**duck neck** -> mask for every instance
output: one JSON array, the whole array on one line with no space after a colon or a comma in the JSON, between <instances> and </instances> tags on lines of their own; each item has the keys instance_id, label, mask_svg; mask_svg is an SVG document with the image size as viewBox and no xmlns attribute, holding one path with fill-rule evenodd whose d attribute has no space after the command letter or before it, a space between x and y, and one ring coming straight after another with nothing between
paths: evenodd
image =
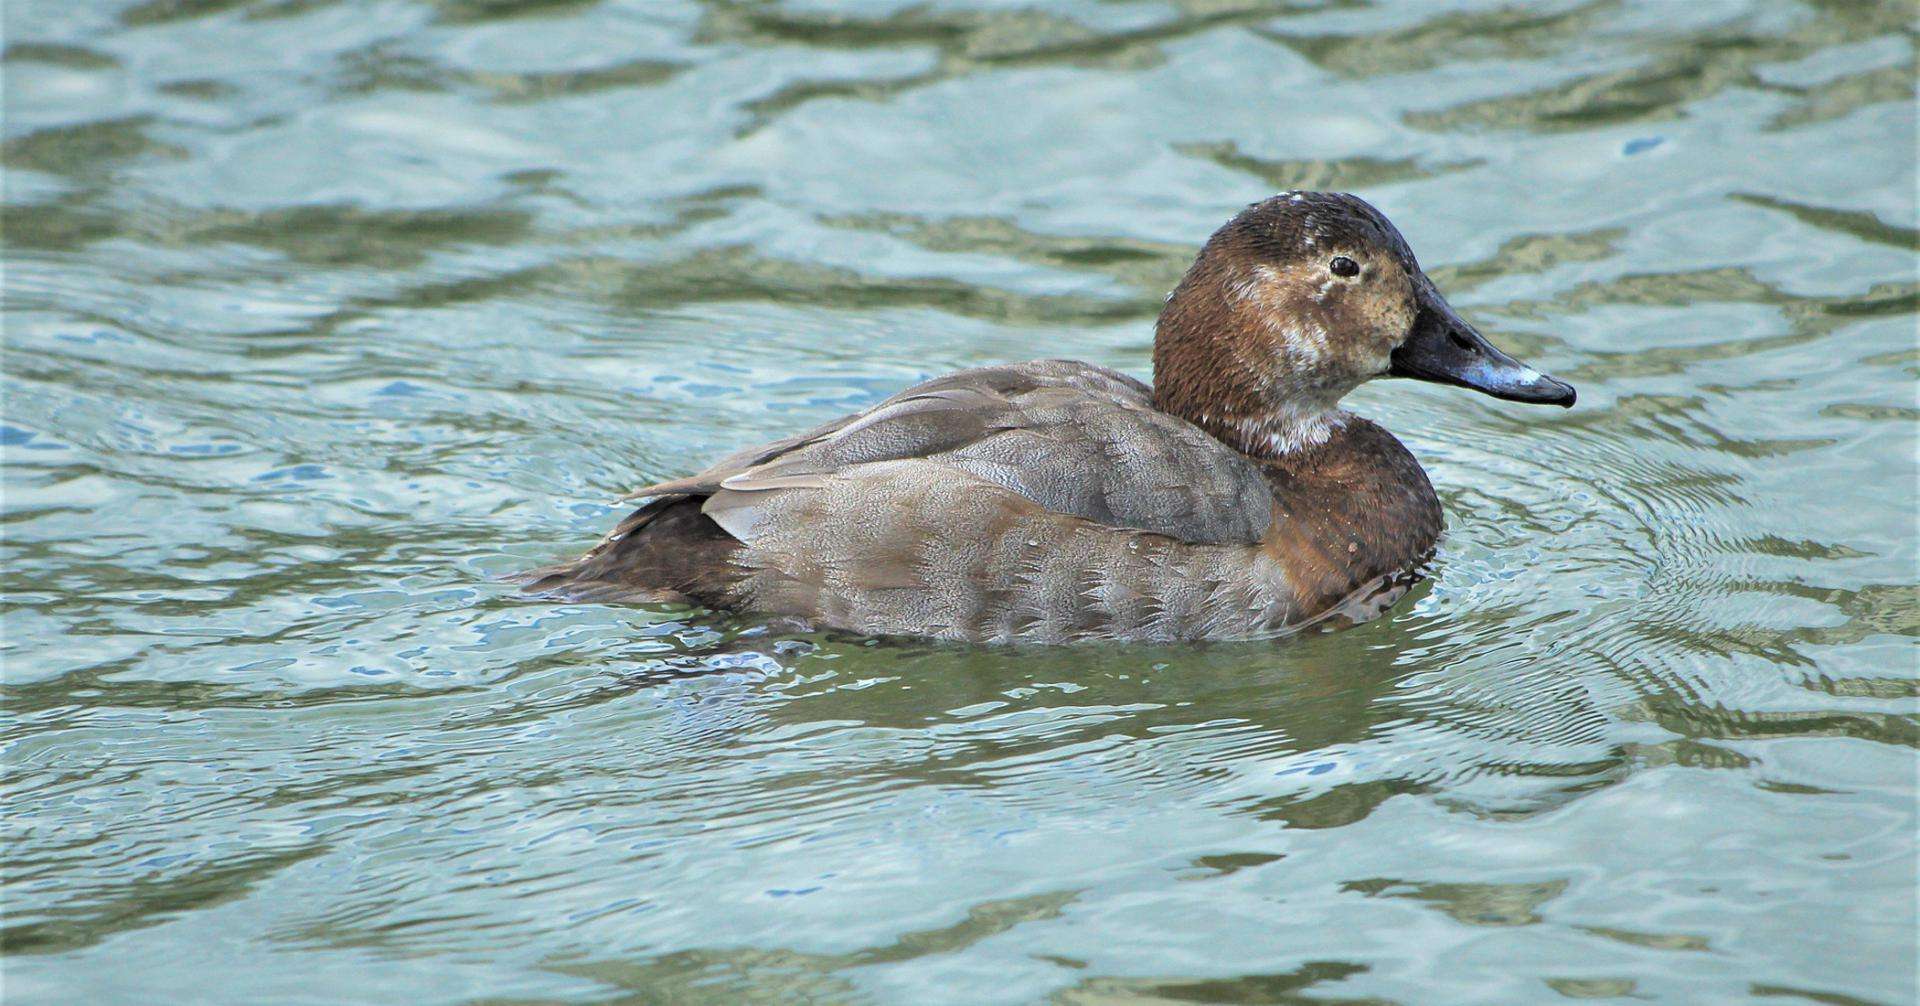
<instances>
[{"instance_id":1,"label":"duck neck","mask_svg":"<svg viewBox=\"0 0 1920 1006\"><path fill-rule=\"evenodd\" d=\"M1259 460L1278 461L1296 457L1327 442L1331 435L1345 424L1348 414L1336 408L1322 408L1311 406L1283 405L1252 414L1219 414L1203 410L1197 412L1162 409L1188 420L1238 452Z\"/></svg>"},{"instance_id":2,"label":"duck neck","mask_svg":"<svg viewBox=\"0 0 1920 1006\"><path fill-rule=\"evenodd\" d=\"M1275 374L1275 367L1286 359L1261 338L1235 338L1236 330L1214 312L1191 313L1177 289L1157 325L1154 352L1154 403L1159 410L1191 422L1240 453L1262 460L1283 460L1324 443L1348 418L1338 407L1339 391L1318 386L1308 375Z\"/></svg>"}]
</instances>

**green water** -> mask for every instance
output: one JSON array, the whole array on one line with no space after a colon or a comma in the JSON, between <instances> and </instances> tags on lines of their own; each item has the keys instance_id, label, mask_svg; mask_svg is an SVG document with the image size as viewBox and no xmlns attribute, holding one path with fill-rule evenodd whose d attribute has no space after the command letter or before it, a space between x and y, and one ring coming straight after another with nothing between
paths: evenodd
<instances>
[{"instance_id":1,"label":"green water","mask_svg":"<svg viewBox=\"0 0 1920 1006\"><path fill-rule=\"evenodd\" d=\"M1539 1003L1552 1001L1906 1003L1916 1000L1916 353L1914 9L1905 2L1242 3L621 3L586 0L14 0L5 6L4 948L0 992L11 1003ZM1355 189L1395 218L1453 303L1508 349L1580 386L1580 407L1563 413L1393 381L1350 400L1404 438L1440 487L1451 525L1433 579L1378 622L1277 645L993 651L768 633L748 620L523 599L491 578L579 551L614 520L618 492L861 407L937 371L1062 355L1145 373L1153 315L1199 241L1245 202L1291 186Z\"/></svg>"}]
</instances>

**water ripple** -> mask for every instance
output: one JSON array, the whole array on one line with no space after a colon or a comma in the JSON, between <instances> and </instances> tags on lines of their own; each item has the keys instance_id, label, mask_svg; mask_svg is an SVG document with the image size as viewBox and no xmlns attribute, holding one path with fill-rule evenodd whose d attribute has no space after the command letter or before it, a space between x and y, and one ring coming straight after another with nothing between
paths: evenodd
<instances>
[{"instance_id":1,"label":"water ripple","mask_svg":"<svg viewBox=\"0 0 1920 1006\"><path fill-rule=\"evenodd\" d=\"M1531 1002L1558 997L1912 999L1916 588L1912 28L1886 4L1702 7L1596 0L1532 7L1194 1L1070 5L609 4L567 0L137 0L8 8L4 356L0 753L8 1001L302 1000ZM1262 193L1292 187L1357 188L1401 222L1439 286L1498 343L1580 386L1580 407L1551 415L1404 381L1369 385L1351 403L1401 436L1434 478L1451 526L1429 578L1378 621L1272 645L979 650L821 634L685 608L547 604L494 579L591 543L631 484L684 474L715 454L863 407L937 370L1060 355L1144 372L1154 312L1211 226Z\"/></svg>"}]
</instances>

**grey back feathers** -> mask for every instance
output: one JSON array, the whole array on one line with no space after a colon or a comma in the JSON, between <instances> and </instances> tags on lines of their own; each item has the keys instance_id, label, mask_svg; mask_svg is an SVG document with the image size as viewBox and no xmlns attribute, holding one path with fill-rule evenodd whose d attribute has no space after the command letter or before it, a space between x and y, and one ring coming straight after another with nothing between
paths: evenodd
<instances>
[{"instance_id":1,"label":"grey back feathers","mask_svg":"<svg viewBox=\"0 0 1920 1006\"><path fill-rule=\"evenodd\" d=\"M798 437L731 456L698 475L640 489L627 498L689 493L722 495L788 489L822 489L830 483L862 479L862 466L907 460L1013 491L1044 510L1114 527L1153 532L1191 543L1252 545L1262 541L1271 523L1271 494L1256 465L1191 424L1153 409L1147 386L1116 372L1072 361L1048 360L956 372L912 387L863 412ZM754 501L728 498L721 506L735 515L753 509Z\"/></svg>"},{"instance_id":2,"label":"grey back feathers","mask_svg":"<svg viewBox=\"0 0 1920 1006\"><path fill-rule=\"evenodd\" d=\"M801 615L855 631L986 641L1063 641L1080 638L1182 639L1273 634L1284 630L1295 609L1283 571L1260 547L1274 520L1272 494L1257 465L1186 422L1154 410L1147 386L1116 372L1070 361L1038 361L958 372L909 389L864 412L776 444L737 453L699 475L639 489L634 497L665 497L625 520L614 536L644 533L651 512L677 498L700 497L703 514L742 544L730 559L739 576L729 586L734 604L767 613Z\"/></svg>"}]
</instances>

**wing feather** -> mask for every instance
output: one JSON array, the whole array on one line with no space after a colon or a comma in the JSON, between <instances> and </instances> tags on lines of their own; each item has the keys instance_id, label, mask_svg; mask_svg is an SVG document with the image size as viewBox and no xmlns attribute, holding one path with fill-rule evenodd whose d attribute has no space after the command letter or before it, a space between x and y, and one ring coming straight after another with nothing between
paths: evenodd
<instances>
[{"instance_id":1,"label":"wing feather","mask_svg":"<svg viewBox=\"0 0 1920 1006\"><path fill-rule=\"evenodd\" d=\"M817 490L832 482L861 479L863 467L892 462L938 465L1020 494L1043 509L1113 527L1152 532L1190 543L1253 545L1263 540L1272 518L1269 490L1256 465L1185 421L1153 409L1147 386L1115 372L1083 363L1050 360L956 372L910 388L865 411L784 441L738 452L697 475L639 489L630 498L685 494L708 496L708 515L746 540L761 524L751 516L754 493ZM854 519L850 514L831 514L831 520Z\"/></svg>"}]
</instances>

